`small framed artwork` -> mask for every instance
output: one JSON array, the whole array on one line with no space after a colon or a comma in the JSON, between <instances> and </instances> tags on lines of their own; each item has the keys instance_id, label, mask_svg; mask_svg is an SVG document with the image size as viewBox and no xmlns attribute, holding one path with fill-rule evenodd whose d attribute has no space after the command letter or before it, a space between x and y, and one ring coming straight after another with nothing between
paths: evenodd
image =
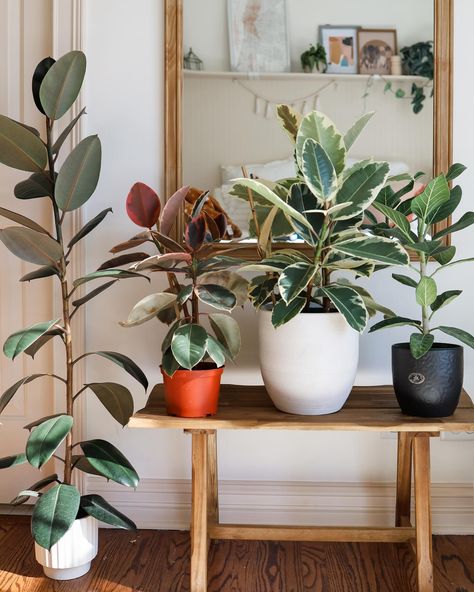
<instances>
[{"instance_id":1,"label":"small framed artwork","mask_svg":"<svg viewBox=\"0 0 474 592\"><path fill-rule=\"evenodd\" d=\"M357 35L359 28L358 26L337 26L323 25L319 27L320 41L326 51L328 63L327 73L334 74L357 74L358 70Z\"/></svg>"},{"instance_id":2,"label":"small framed artwork","mask_svg":"<svg viewBox=\"0 0 474 592\"><path fill-rule=\"evenodd\" d=\"M359 29L358 35L359 74L391 75L391 57L397 54L397 34L395 29Z\"/></svg>"},{"instance_id":3,"label":"small framed artwork","mask_svg":"<svg viewBox=\"0 0 474 592\"><path fill-rule=\"evenodd\" d=\"M231 71L244 72L290 72L290 54L288 32L286 0L227 0Z\"/></svg>"}]
</instances>

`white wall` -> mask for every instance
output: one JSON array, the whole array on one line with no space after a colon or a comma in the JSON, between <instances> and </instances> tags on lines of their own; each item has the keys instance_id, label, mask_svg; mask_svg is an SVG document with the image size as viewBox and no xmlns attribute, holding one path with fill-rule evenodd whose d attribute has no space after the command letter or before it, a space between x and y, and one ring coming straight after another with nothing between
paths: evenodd
<instances>
[{"instance_id":1,"label":"white wall","mask_svg":"<svg viewBox=\"0 0 474 592\"><path fill-rule=\"evenodd\" d=\"M97 193L88 205L88 218L110 204L114 205L114 216L88 242L87 269L94 269L112 245L131 236L137 229L127 220L124 210L124 199L130 185L138 178L159 188L163 177L162 3L148 0L133 4L126 0L88 0L87 5L87 51L89 62L86 97L88 109L87 133L99 133L103 143L104 157L102 177ZM219 465L222 479L329 481L393 481L395 468L395 442L373 434L329 433L290 433L235 432L221 434ZM153 290L144 281L126 281L94 302L87 313L87 339L89 349L115 348L131 356L143 366L152 384L159 381L160 341L164 329L155 322L130 330L121 329L116 322L124 318L135 301ZM123 430L115 427L89 393L87 436L110 438L128 454L143 478L180 479L190 477L189 438L177 431ZM456 107L455 128L456 158L472 167L463 180L466 196L465 208L470 207L470 195L474 189L474 154L472 147L473 116L470 102L471 88L469 54L463 47L474 15L474 8L469 0L458 0L456 7ZM390 383L390 344L407 338L403 330L362 336L360 369L357 380L359 384ZM473 444L436 441L433 445L433 477L435 482L472 483ZM243 332L243 352L236 367L228 366L225 377L226 382L259 383L254 311L248 306L245 311L236 313ZM472 266L445 274L442 287L466 288L466 294L446 312L448 322L474 332L471 302L474 291ZM375 297L404 314L416 313L411 293L392 283L389 273L377 275L370 284ZM99 379L120 380L133 388L137 408L143 405L146 397L139 387L105 362L96 363L91 360L88 370L88 380ZM471 255L474 244L472 230L454 238L461 256ZM474 392L474 353L466 350L466 388Z\"/></svg>"}]
</instances>

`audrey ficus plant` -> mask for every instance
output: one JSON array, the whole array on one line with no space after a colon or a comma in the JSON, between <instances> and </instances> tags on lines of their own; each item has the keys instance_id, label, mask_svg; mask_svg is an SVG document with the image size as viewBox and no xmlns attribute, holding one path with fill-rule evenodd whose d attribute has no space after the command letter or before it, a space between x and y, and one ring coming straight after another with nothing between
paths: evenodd
<instances>
[{"instance_id":1,"label":"audrey ficus plant","mask_svg":"<svg viewBox=\"0 0 474 592\"><path fill-rule=\"evenodd\" d=\"M32 519L32 534L37 544L48 551L69 532L78 517L89 516L120 528L136 528L132 522L98 495L81 495L73 483L74 471L80 471L102 476L126 486L136 487L139 479L135 469L115 446L102 439L75 442L73 428L79 399L91 391L120 425L125 426L133 412L133 400L130 391L122 385L111 382L76 384L74 376L76 366L84 362L87 356L96 355L118 365L147 389L147 379L138 366L128 357L113 351L88 352L78 356L73 319L79 309L122 277L133 277L137 274L120 270L72 278L71 258L77 245L102 222L112 210L107 208L83 226L75 236L66 237L64 227L68 216L86 203L93 194L98 183L101 165L101 143L96 135L86 137L67 156L63 151L68 136L84 114L84 109L58 134L58 122L72 107L80 91L86 71L86 58L82 52L72 51L56 61L49 57L38 64L33 77L33 96L38 109L45 117L45 138L35 129L0 114L0 163L31 174L27 179L17 184L14 190L15 197L20 201L43 198L50 207L53 221L52 231L23 215L1 207L0 215L16 224L0 229L0 240L12 254L35 266L34 270L23 276L21 282L34 282L53 277L60 287L62 313L60 317L19 330L8 337L3 346L4 355L12 360L21 355L34 356L49 340L58 339L64 347L63 371L53 374L48 370L24 377L5 391L0 398L0 413L23 386L44 377L50 377L61 385L64 391L64 412L39 419L24 427L28 433L25 451L0 460L1 469L27 462L37 469L45 468L53 457L62 465L61 474L51 474L25 489L12 503L17 504L36 498ZM78 292L80 286L105 275L111 277L111 281L81 296Z\"/></svg>"},{"instance_id":2,"label":"audrey ficus plant","mask_svg":"<svg viewBox=\"0 0 474 592\"><path fill-rule=\"evenodd\" d=\"M356 276L370 276L377 266L408 265L409 258L402 246L389 238L371 234L361 228L366 212L389 180L389 163L369 160L360 162L351 167L346 166L347 154L374 113L365 115L344 135L339 132L332 121L322 113L315 111L303 118L287 106L278 106L278 115L294 146L297 176L272 183L260 180L238 179L233 190L234 196L249 200L252 212L263 201L274 206L258 231L261 260L244 268L261 273L251 281L249 294L254 305L260 312L260 333L262 369L266 385L280 409L297 413L325 413L337 410L346 399L354 381L358 355L358 333L365 329L369 316L380 310L388 317L394 313L376 304L365 289L334 272L350 272ZM295 245L272 250L272 225L278 212L283 213L292 228L304 243L305 249L295 249ZM280 399L285 382L295 400L294 405ZM318 379L321 383L322 402L316 402ZM293 365L294 382L288 378L288 364ZM325 400L328 392L334 393L333 402ZM345 357L345 372L337 362ZM308 401L303 400L303 391Z\"/></svg>"},{"instance_id":3,"label":"audrey ficus plant","mask_svg":"<svg viewBox=\"0 0 474 592\"><path fill-rule=\"evenodd\" d=\"M456 247L442 242L446 236L474 225L474 212L465 212L454 225L449 222L461 202L462 191L458 184L450 190L449 183L458 177L466 168L460 163L453 164L447 174L439 175L426 185L420 193L401 202L396 194L386 193L383 199L374 203L375 208L384 216L384 220L372 226L373 232L394 238L416 257L410 266L411 275L394 273L392 277L397 282L414 290L414 299L419 308L419 318L395 316L375 324L369 331L406 326L412 330L409 343L395 345L392 352L393 371L395 388L403 410L413 415L450 415L457 405L462 387L462 347L435 342L435 334L443 333L474 349L474 337L464 329L433 323L438 312L461 295L461 290L440 290L437 282L446 268L466 262L473 262L474 258L455 259ZM442 229L433 232L433 224L441 224ZM432 394L427 396L427 388Z\"/></svg>"},{"instance_id":4,"label":"audrey ficus plant","mask_svg":"<svg viewBox=\"0 0 474 592\"><path fill-rule=\"evenodd\" d=\"M234 360L240 349L240 333L238 324L229 314L235 307L243 305L247 298L248 281L230 269L242 262L225 254L230 251L219 250L219 242L226 233L227 222L223 213L212 218L206 209L207 192L200 196L186 220L182 243L175 240L169 235L183 206L189 189L185 187L178 190L163 206L155 191L143 183L136 183L131 189L126 202L127 213L134 223L147 229L130 240L113 248L115 254L147 242L152 243L158 252L152 256L139 252L119 256L105 263L102 268L135 262L130 269L134 272L159 272L166 277L168 286L166 290L146 296L134 306L127 320L120 324L125 327L133 327L155 319L170 326L162 343L162 370L165 386L165 395L169 412L181 415L203 415L215 413L221 373L226 359ZM212 402L207 402L205 394L193 397L194 402L188 409L182 401L186 384L199 385L201 376L206 387L211 376L215 379ZM201 309L204 304L218 311L210 313Z\"/></svg>"}]
</instances>

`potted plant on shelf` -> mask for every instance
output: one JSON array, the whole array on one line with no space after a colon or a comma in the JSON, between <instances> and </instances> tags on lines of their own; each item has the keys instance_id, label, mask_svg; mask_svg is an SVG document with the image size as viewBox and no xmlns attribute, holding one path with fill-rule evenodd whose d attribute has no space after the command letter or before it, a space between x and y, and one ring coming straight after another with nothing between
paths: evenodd
<instances>
[{"instance_id":1,"label":"potted plant on shelf","mask_svg":"<svg viewBox=\"0 0 474 592\"><path fill-rule=\"evenodd\" d=\"M313 72L325 73L327 69L327 57L325 48L318 42L316 45L310 44L309 49L302 53L300 58L303 71L307 73L315 73Z\"/></svg>"},{"instance_id":2,"label":"potted plant on shelf","mask_svg":"<svg viewBox=\"0 0 474 592\"><path fill-rule=\"evenodd\" d=\"M216 245L226 233L226 218L222 213L213 219L206 209L207 193L202 194L196 202L186 222L183 244L169 237L177 216L182 209L189 187L180 188L162 207L156 191L142 183L135 183L127 198L127 213L134 223L147 229L129 241L113 248L112 252L116 254L147 242L153 243L159 253L150 257L140 252L122 255L105 263L102 268L136 262L131 269L135 272L147 271L164 273L170 286L164 291L146 296L133 307L127 321L120 323L125 327L133 327L156 318L170 327L162 343L162 371L166 404L169 414L185 417L199 417L216 414L221 377L226 358L234 360L240 349L240 333L238 324L228 313L246 301L248 281L230 269L242 262L216 249ZM201 303L220 311L209 314L200 310Z\"/></svg>"},{"instance_id":3,"label":"potted plant on shelf","mask_svg":"<svg viewBox=\"0 0 474 592\"><path fill-rule=\"evenodd\" d=\"M273 183L247 179L237 179L233 195L250 201L252 211L263 201L274 205L273 209L258 231L261 260L244 268L261 273L250 284L250 297L259 314L260 362L264 383L275 405L283 411L299 414L325 414L338 411L347 399L354 382L358 363L359 333L363 331L370 315L379 309L388 317L392 312L377 305L365 290L344 278L334 277L333 273L340 270L349 271L358 276L369 276L377 266L408 265L409 258L403 248L391 239L371 235L361 230L364 214L389 179L389 165L384 162L364 161L346 169L347 153L373 114L364 115L343 137L326 115L316 111L303 118L286 106L278 106L278 114L294 144L298 177ZM272 222L278 211L283 212L294 230L305 243L305 250L296 250L293 245L272 251Z\"/></svg>"},{"instance_id":4,"label":"potted plant on shelf","mask_svg":"<svg viewBox=\"0 0 474 592\"><path fill-rule=\"evenodd\" d=\"M98 495L81 495L73 483L73 472L78 471L99 475L127 486L136 487L139 479L135 470L119 450L108 442L100 439L77 442L73 440L73 428L78 400L88 390L93 392L116 421L125 426L133 412L133 400L130 391L120 384L105 382L77 385L74 379L74 369L86 356L97 355L119 365L147 389L147 380L140 368L129 358L117 352L107 351L89 352L77 357L72 319L80 307L123 277L133 277L140 274L118 270L72 279L70 262L75 246L99 225L112 209L106 209L88 222L75 236L66 238L63 231L66 217L87 202L94 192L99 178L101 162L101 144L97 136L86 137L72 150L57 172L56 164L66 139L83 114L84 109L53 142L56 123L73 105L80 91L86 70L86 58L82 52L74 51L63 56L56 62L50 58L43 60L36 68L33 79L33 93L36 104L46 119L46 141L42 140L37 130L0 115L0 162L10 167L31 173L30 177L16 185L14 193L19 200L46 198L54 215L54 231L50 232L35 221L15 212L0 207L1 216L19 225L0 229L0 239L11 252L22 260L37 265L35 269L21 278L22 283L52 276L59 282L61 294L61 317L21 329L8 337L3 347L4 354L12 360L21 354L33 356L54 337L63 342L65 355L63 373L53 374L48 370L24 377L5 391L0 398L0 414L23 386L42 377L50 377L64 386L65 411L33 422L24 427L29 431L25 452L0 459L0 469L28 462L37 469L44 468L53 457L63 464L62 475L50 474L21 492L12 504L21 504L33 497L37 499L32 516L32 534L35 541L35 553L47 576L60 580L76 578L87 572L97 552L98 520L120 528L135 529L135 524ZM81 297L77 292L80 285L99 277L110 277L111 281Z\"/></svg>"},{"instance_id":5,"label":"potted plant on shelf","mask_svg":"<svg viewBox=\"0 0 474 592\"><path fill-rule=\"evenodd\" d=\"M410 266L415 276L392 274L394 280L414 290L416 302L420 308L419 318L409 318L397 316L379 322L371 328L370 332L392 327L408 326L413 330L409 342L392 345L392 368L394 389L402 411L409 415L424 417L442 417L452 415L458 405L463 383L463 348L459 345L435 342L434 332L441 332L469 346L474 348L474 337L463 329L443 325L433 326L433 318L440 310L462 294L461 290L439 291L436 281L438 276L444 269L460 263L474 261L474 258L455 260L456 247L443 244L444 237L474 224L474 212L466 212L455 224L449 225L449 219L459 205L463 193L458 185L450 190L448 182L460 175L466 168L460 164L454 164L446 175L440 175L431 181L420 194L401 203L390 194L384 202L377 202L373 205L383 214L385 220L374 226L374 232L394 237L407 249L418 256L419 262ZM445 222L444 228L432 234L431 225ZM412 230L414 224L407 221L407 213L413 216L417 231Z\"/></svg>"}]
</instances>

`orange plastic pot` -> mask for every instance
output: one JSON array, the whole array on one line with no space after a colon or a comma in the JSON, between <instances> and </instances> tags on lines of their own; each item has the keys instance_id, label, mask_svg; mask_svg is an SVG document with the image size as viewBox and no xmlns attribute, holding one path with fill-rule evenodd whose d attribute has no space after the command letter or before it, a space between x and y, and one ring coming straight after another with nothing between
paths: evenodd
<instances>
[{"instance_id":1,"label":"orange plastic pot","mask_svg":"<svg viewBox=\"0 0 474 592\"><path fill-rule=\"evenodd\" d=\"M183 417L196 418L217 414L220 385L223 368L216 368L212 363L202 363L192 370L177 370L171 378L161 367L164 383L165 402L168 414Z\"/></svg>"}]
</instances>

